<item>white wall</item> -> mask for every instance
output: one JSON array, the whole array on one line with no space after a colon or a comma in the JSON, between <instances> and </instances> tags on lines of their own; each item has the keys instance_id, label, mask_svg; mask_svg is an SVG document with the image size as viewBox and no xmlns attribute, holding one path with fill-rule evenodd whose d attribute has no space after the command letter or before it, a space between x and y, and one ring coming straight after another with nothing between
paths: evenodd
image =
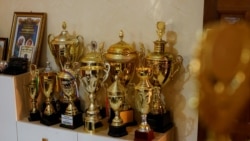
<instances>
[{"instance_id":1,"label":"white wall","mask_svg":"<svg viewBox=\"0 0 250 141\"><path fill-rule=\"evenodd\" d=\"M196 40L196 33L202 29L203 8L204 0L69 0L44 0L40 1L36 0L0 0L0 15L1 19L0 24L0 37L9 37L11 28L13 13L15 11L22 11L45 12L48 14L46 36L51 33L58 35L61 31L62 20L67 22L67 28L70 33L76 32L84 37L86 43L90 43L91 39L100 42L104 41L107 49L110 45L119 41L118 34L121 28L125 34L124 40L129 43L135 42L137 45L140 41L144 43L146 48L153 50L153 41L157 39L156 30L156 22L160 20L171 24L170 28L176 31L178 35L178 41L175 47L184 58L183 67L187 66L192 56L195 47L194 44ZM167 98L169 99L167 105L173 110L174 120L177 127L176 140L183 141L195 141L197 137L197 115L195 110L190 107L188 103L193 96L195 96L195 88L192 80L185 82L183 81L188 77L188 73L184 73L182 79L174 81L170 89L166 88L168 93ZM48 48L47 39L45 39L42 51L42 56L40 62L41 67L45 65L46 57L50 60L54 68L56 68L54 60Z\"/></svg>"}]
</instances>

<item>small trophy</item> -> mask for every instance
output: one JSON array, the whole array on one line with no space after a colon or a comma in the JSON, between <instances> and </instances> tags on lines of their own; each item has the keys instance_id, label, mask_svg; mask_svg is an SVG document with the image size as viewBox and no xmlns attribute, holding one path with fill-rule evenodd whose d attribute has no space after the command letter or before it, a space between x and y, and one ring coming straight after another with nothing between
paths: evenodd
<instances>
[{"instance_id":1,"label":"small trophy","mask_svg":"<svg viewBox=\"0 0 250 141\"><path fill-rule=\"evenodd\" d=\"M114 118L112 120L111 126L110 124L109 127L108 135L115 137L119 137L124 136L128 134L126 129L126 125L123 122L123 121L120 116L120 112L122 108L123 107L121 107L124 102L125 98L125 89L120 83L116 75L115 80L115 81L108 89L108 97L110 106L114 112L115 114Z\"/></svg>"},{"instance_id":2,"label":"small trophy","mask_svg":"<svg viewBox=\"0 0 250 141\"><path fill-rule=\"evenodd\" d=\"M30 112L28 120L31 121L35 121L40 120L40 112L37 108L37 98L39 94L38 89L38 71L36 67L36 65L32 64L30 66L31 82L28 86L28 89L31 100L31 104L32 103Z\"/></svg>"},{"instance_id":3,"label":"small trophy","mask_svg":"<svg viewBox=\"0 0 250 141\"><path fill-rule=\"evenodd\" d=\"M56 109L55 108L55 104L52 103L53 99L52 97L55 89L56 87L56 76L57 74L51 70L50 64L47 61L47 66L44 72L40 73L39 77L40 81L40 87L42 92L45 96L46 100L45 101L44 110L43 108L42 116L40 121L41 123L49 126L52 125L56 124L60 122L58 113Z\"/></svg>"},{"instance_id":4,"label":"small trophy","mask_svg":"<svg viewBox=\"0 0 250 141\"><path fill-rule=\"evenodd\" d=\"M82 114L75 105L75 103L72 97L78 93L78 88L76 80L75 73L72 69L69 68L69 63L66 63L65 66L64 70L59 73L58 76L60 86L63 93L67 98L68 100L68 105L65 110L65 112L61 114L61 122L60 126L63 127L71 129L74 129L82 125L83 125Z\"/></svg>"},{"instance_id":5,"label":"small trophy","mask_svg":"<svg viewBox=\"0 0 250 141\"><path fill-rule=\"evenodd\" d=\"M140 110L141 116L141 124L140 124L138 129L135 132L135 140L144 140L151 141L154 137L154 133L150 126L147 122L147 114L149 113L150 109L150 103L152 94L152 90L153 86L149 81L149 77L151 74L151 69L149 68L144 67L140 67L136 69L138 77L140 78L140 82L136 85L135 90L136 88L136 97L135 95L136 103L136 107L139 112Z\"/></svg>"}]
</instances>

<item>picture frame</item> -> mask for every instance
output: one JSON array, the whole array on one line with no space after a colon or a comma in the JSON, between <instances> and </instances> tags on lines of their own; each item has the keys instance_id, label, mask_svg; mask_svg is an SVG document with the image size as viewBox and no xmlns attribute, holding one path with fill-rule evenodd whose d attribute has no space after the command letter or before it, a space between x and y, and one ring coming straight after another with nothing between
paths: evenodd
<instances>
[{"instance_id":1,"label":"picture frame","mask_svg":"<svg viewBox=\"0 0 250 141\"><path fill-rule=\"evenodd\" d=\"M4 62L7 58L8 44L8 38L4 37L0 37L0 60L4 60Z\"/></svg>"},{"instance_id":2,"label":"picture frame","mask_svg":"<svg viewBox=\"0 0 250 141\"><path fill-rule=\"evenodd\" d=\"M28 58L29 63L30 63L38 65L41 49L42 44L45 31L46 22L47 14L43 12L14 12L12 24L10 37L9 41L8 54L7 59L8 61L11 57L18 58Z\"/></svg>"}]
</instances>

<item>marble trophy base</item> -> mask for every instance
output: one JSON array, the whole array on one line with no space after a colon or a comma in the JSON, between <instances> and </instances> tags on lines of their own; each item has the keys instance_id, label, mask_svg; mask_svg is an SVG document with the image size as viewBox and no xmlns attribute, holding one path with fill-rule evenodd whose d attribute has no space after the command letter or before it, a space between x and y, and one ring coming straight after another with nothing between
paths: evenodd
<instances>
[{"instance_id":1,"label":"marble trophy base","mask_svg":"<svg viewBox=\"0 0 250 141\"><path fill-rule=\"evenodd\" d=\"M168 130L172 128L173 126L172 117L171 119L170 111L168 111L164 114L159 114L155 115L150 113L147 115L147 121L151 128L152 129L156 132L163 133L164 133Z\"/></svg>"},{"instance_id":2,"label":"marble trophy base","mask_svg":"<svg viewBox=\"0 0 250 141\"><path fill-rule=\"evenodd\" d=\"M137 125L137 122L134 117L134 111L132 108L127 110L121 111L120 112L120 116L123 121L123 122L125 125L126 126L133 126ZM110 112L111 110L110 115L110 117L108 121L110 124L112 121L112 120L115 116L115 114L113 110L111 108Z\"/></svg>"},{"instance_id":3,"label":"marble trophy base","mask_svg":"<svg viewBox=\"0 0 250 141\"><path fill-rule=\"evenodd\" d=\"M38 111L34 113L30 113L28 119L30 121L37 121L41 119L40 112Z\"/></svg>"},{"instance_id":4,"label":"marble trophy base","mask_svg":"<svg viewBox=\"0 0 250 141\"><path fill-rule=\"evenodd\" d=\"M153 130L148 131L146 132L142 132L138 130L135 131L134 141L152 141L154 138L154 134Z\"/></svg>"},{"instance_id":5,"label":"marble trophy base","mask_svg":"<svg viewBox=\"0 0 250 141\"><path fill-rule=\"evenodd\" d=\"M82 114L80 111L79 113L73 116L66 115L62 115L61 118L61 122L60 127L62 127L70 129L75 129L83 125L83 121Z\"/></svg>"},{"instance_id":6,"label":"marble trophy base","mask_svg":"<svg viewBox=\"0 0 250 141\"><path fill-rule=\"evenodd\" d=\"M109 128L108 135L114 137L121 137L127 135L128 133L126 129L126 125L124 124L120 126L115 126L109 125Z\"/></svg>"},{"instance_id":7,"label":"marble trophy base","mask_svg":"<svg viewBox=\"0 0 250 141\"><path fill-rule=\"evenodd\" d=\"M50 126L56 124L58 124L60 122L59 117L59 115L55 113L53 114L48 116L46 115L42 115L41 120L40 118L40 123L44 124L45 125Z\"/></svg>"}]
</instances>

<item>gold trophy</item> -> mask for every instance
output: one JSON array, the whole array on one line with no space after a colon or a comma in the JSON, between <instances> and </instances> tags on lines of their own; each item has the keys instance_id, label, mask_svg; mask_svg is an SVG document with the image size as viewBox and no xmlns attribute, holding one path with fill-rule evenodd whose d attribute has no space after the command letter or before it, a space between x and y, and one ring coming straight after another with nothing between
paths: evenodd
<instances>
[{"instance_id":1,"label":"gold trophy","mask_svg":"<svg viewBox=\"0 0 250 141\"><path fill-rule=\"evenodd\" d=\"M50 50L58 67L59 67L60 71L63 71L65 63L70 63L70 67L71 67L82 58L84 51L84 40L82 36L80 35L71 35L66 29L66 22L64 22L63 21L62 26L63 29L59 35L55 36L53 34L49 34L48 38L48 42ZM60 113L64 113L69 101L67 96L63 95L61 95L60 100ZM73 99L77 107L80 108L80 101L73 95L74 96Z\"/></svg>"},{"instance_id":2,"label":"gold trophy","mask_svg":"<svg viewBox=\"0 0 250 141\"><path fill-rule=\"evenodd\" d=\"M154 52L148 54L145 59L146 59L146 66L151 68L152 70L152 75L149 80L154 87L158 87L159 88L155 88L152 97L151 105L151 109L148 115L148 122L153 130L157 132L164 132L171 128L173 125L169 110L167 110L162 99L161 88L170 81L179 70L181 66L183 60L181 56L180 55L176 55L165 51L166 44L167 42L162 39L162 38L165 33L165 23L160 21L161 22L157 22L157 28L158 40L154 41Z\"/></svg>"},{"instance_id":3,"label":"gold trophy","mask_svg":"<svg viewBox=\"0 0 250 141\"><path fill-rule=\"evenodd\" d=\"M110 106L114 112L115 114L114 118L112 120L111 126L110 124L109 127L108 135L115 137L119 137L127 135L128 133L126 129L126 125L124 124L122 119L120 116L120 110L123 108L121 107L124 102L125 98L125 88L120 83L116 75L115 79L115 83L114 81L111 86L108 89L108 97Z\"/></svg>"},{"instance_id":4,"label":"gold trophy","mask_svg":"<svg viewBox=\"0 0 250 141\"><path fill-rule=\"evenodd\" d=\"M48 126L56 124L60 122L58 112L55 106L56 106L54 99L53 98L55 97L53 97L57 89L57 83L56 85L57 79L56 81L57 73L53 71L52 70L49 62L47 62L47 66L43 72L39 74L40 85L40 89L45 96L45 102L43 110L42 115L40 122L43 124L48 125Z\"/></svg>"},{"instance_id":5,"label":"gold trophy","mask_svg":"<svg viewBox=\"0 0 250 141\"><path fill-rule=\"evenodd\" d=\"M150 83L149 78L150 77L152 73L151 68L142 66L136 68L137 75L140 79L139 83L135 86L136 93L135 94L135 104L137 109L141 114L141 122L138 129L135 132L135 136L134 140L137 141L145 140L147 141L151 141L154 137L154 133L150 126L147 122L147 114L149 113L150 109L150 105L152 93L153 85Z\"/></svg>"},{"instance_id":6,"label":"gold trophy","mask_svg":"<svg viewBox=\"0 0 250 141\"><path fill-rule=\"evenodd\" d=\"M39 89L38 87L39 83L38 78L39 72L36 67L36 65L32 64L30 66L31 82L28 86L28 90L31 100L31 108L28 120L31 121L35 121L40 120L40 112L37 108L37 98L39 94Z\"/></svg>"},{"instance_id":7,"label":"gold trophy","mask_svg":"<svg viewBox=\"0 0 250 141\"><path fill-rule=\"evenodd\" d=\"M58 79L60 87L64 95L67 97L68 101L68 105L65 110L65 112L61 114L61 122L60 126L63 127L71 129L74 129L82 125L83 125L82 114L75 105L74 100L74 95L78 95L78 86L75 72L70 68L69 63L66 63L65 66L64 70L59 73L58 75Z\"/></svg>"},{"instance_id":8,"label":"gold trophy","mask_svg":"<svg viewBox=\"0 0 250 141\"><path fill-rule=\"evenodd\" d=\"M78 73L80 80L81 80L84 87L88 94L90 103L85 114L85 123L84 123L86 131L90 132L94 132L97 128L103 126L101 119L100 112L100 108L97 104L96 99L96 93L107 78L109 74L110 66L109 64L104 62L103 57L103 46L101 46L100 51L100 52L96 51L97 47L96 41L92 41L91 45L91 51L92 52L86 53L85 57L82 58L80 62L79 75Z\"/></svg>"},{"instance_id":9,"label":"gold trophy","mask_svg":"<svg viewBox=\"0 0 250 141\"><path fill-rule=\"evenodd\" d=\"M84 49L84 40L82 36L80 35L70 35L66 29L66 22L63 22L62 25L63 31L57 36L55 38L53 34L49 34L48 37L48 42L50 50L54 58L57 65L60 69L60 71L63 70L64 66L66 62L70 62L71 64L75 62L78 62L83 55Z\"/></svg>"},{"instance_id":10,"label":"gold trophy","mask_svg":"<svg viewBox=\"0 0 250 141\"><path fill-rule=\"evenodd\" d=\"M133 79L135 70L135 65L137 62L138 55L137 54L135 47L130 45L123 41L124 34L122 30L121 30L119 35L120 39L118 43L111 45L105 54L105 59L109 62L110 66L110 73L109 77L113 83L115 81L115 77L118 76L118 78L121 84L125 87L127 87L131 80ZM127 97L125 93L125 100L122 106L122 109L120 113L123 120L127 125L136 125L136 122L134 116L134 111L132 107L129 102L130 101L128 95ZM112 115L112 109L111 111L111 119L112 119L114 115ZM129 89L126 89L126 93L127 91Z\"/></svg>"}]
</instances>

